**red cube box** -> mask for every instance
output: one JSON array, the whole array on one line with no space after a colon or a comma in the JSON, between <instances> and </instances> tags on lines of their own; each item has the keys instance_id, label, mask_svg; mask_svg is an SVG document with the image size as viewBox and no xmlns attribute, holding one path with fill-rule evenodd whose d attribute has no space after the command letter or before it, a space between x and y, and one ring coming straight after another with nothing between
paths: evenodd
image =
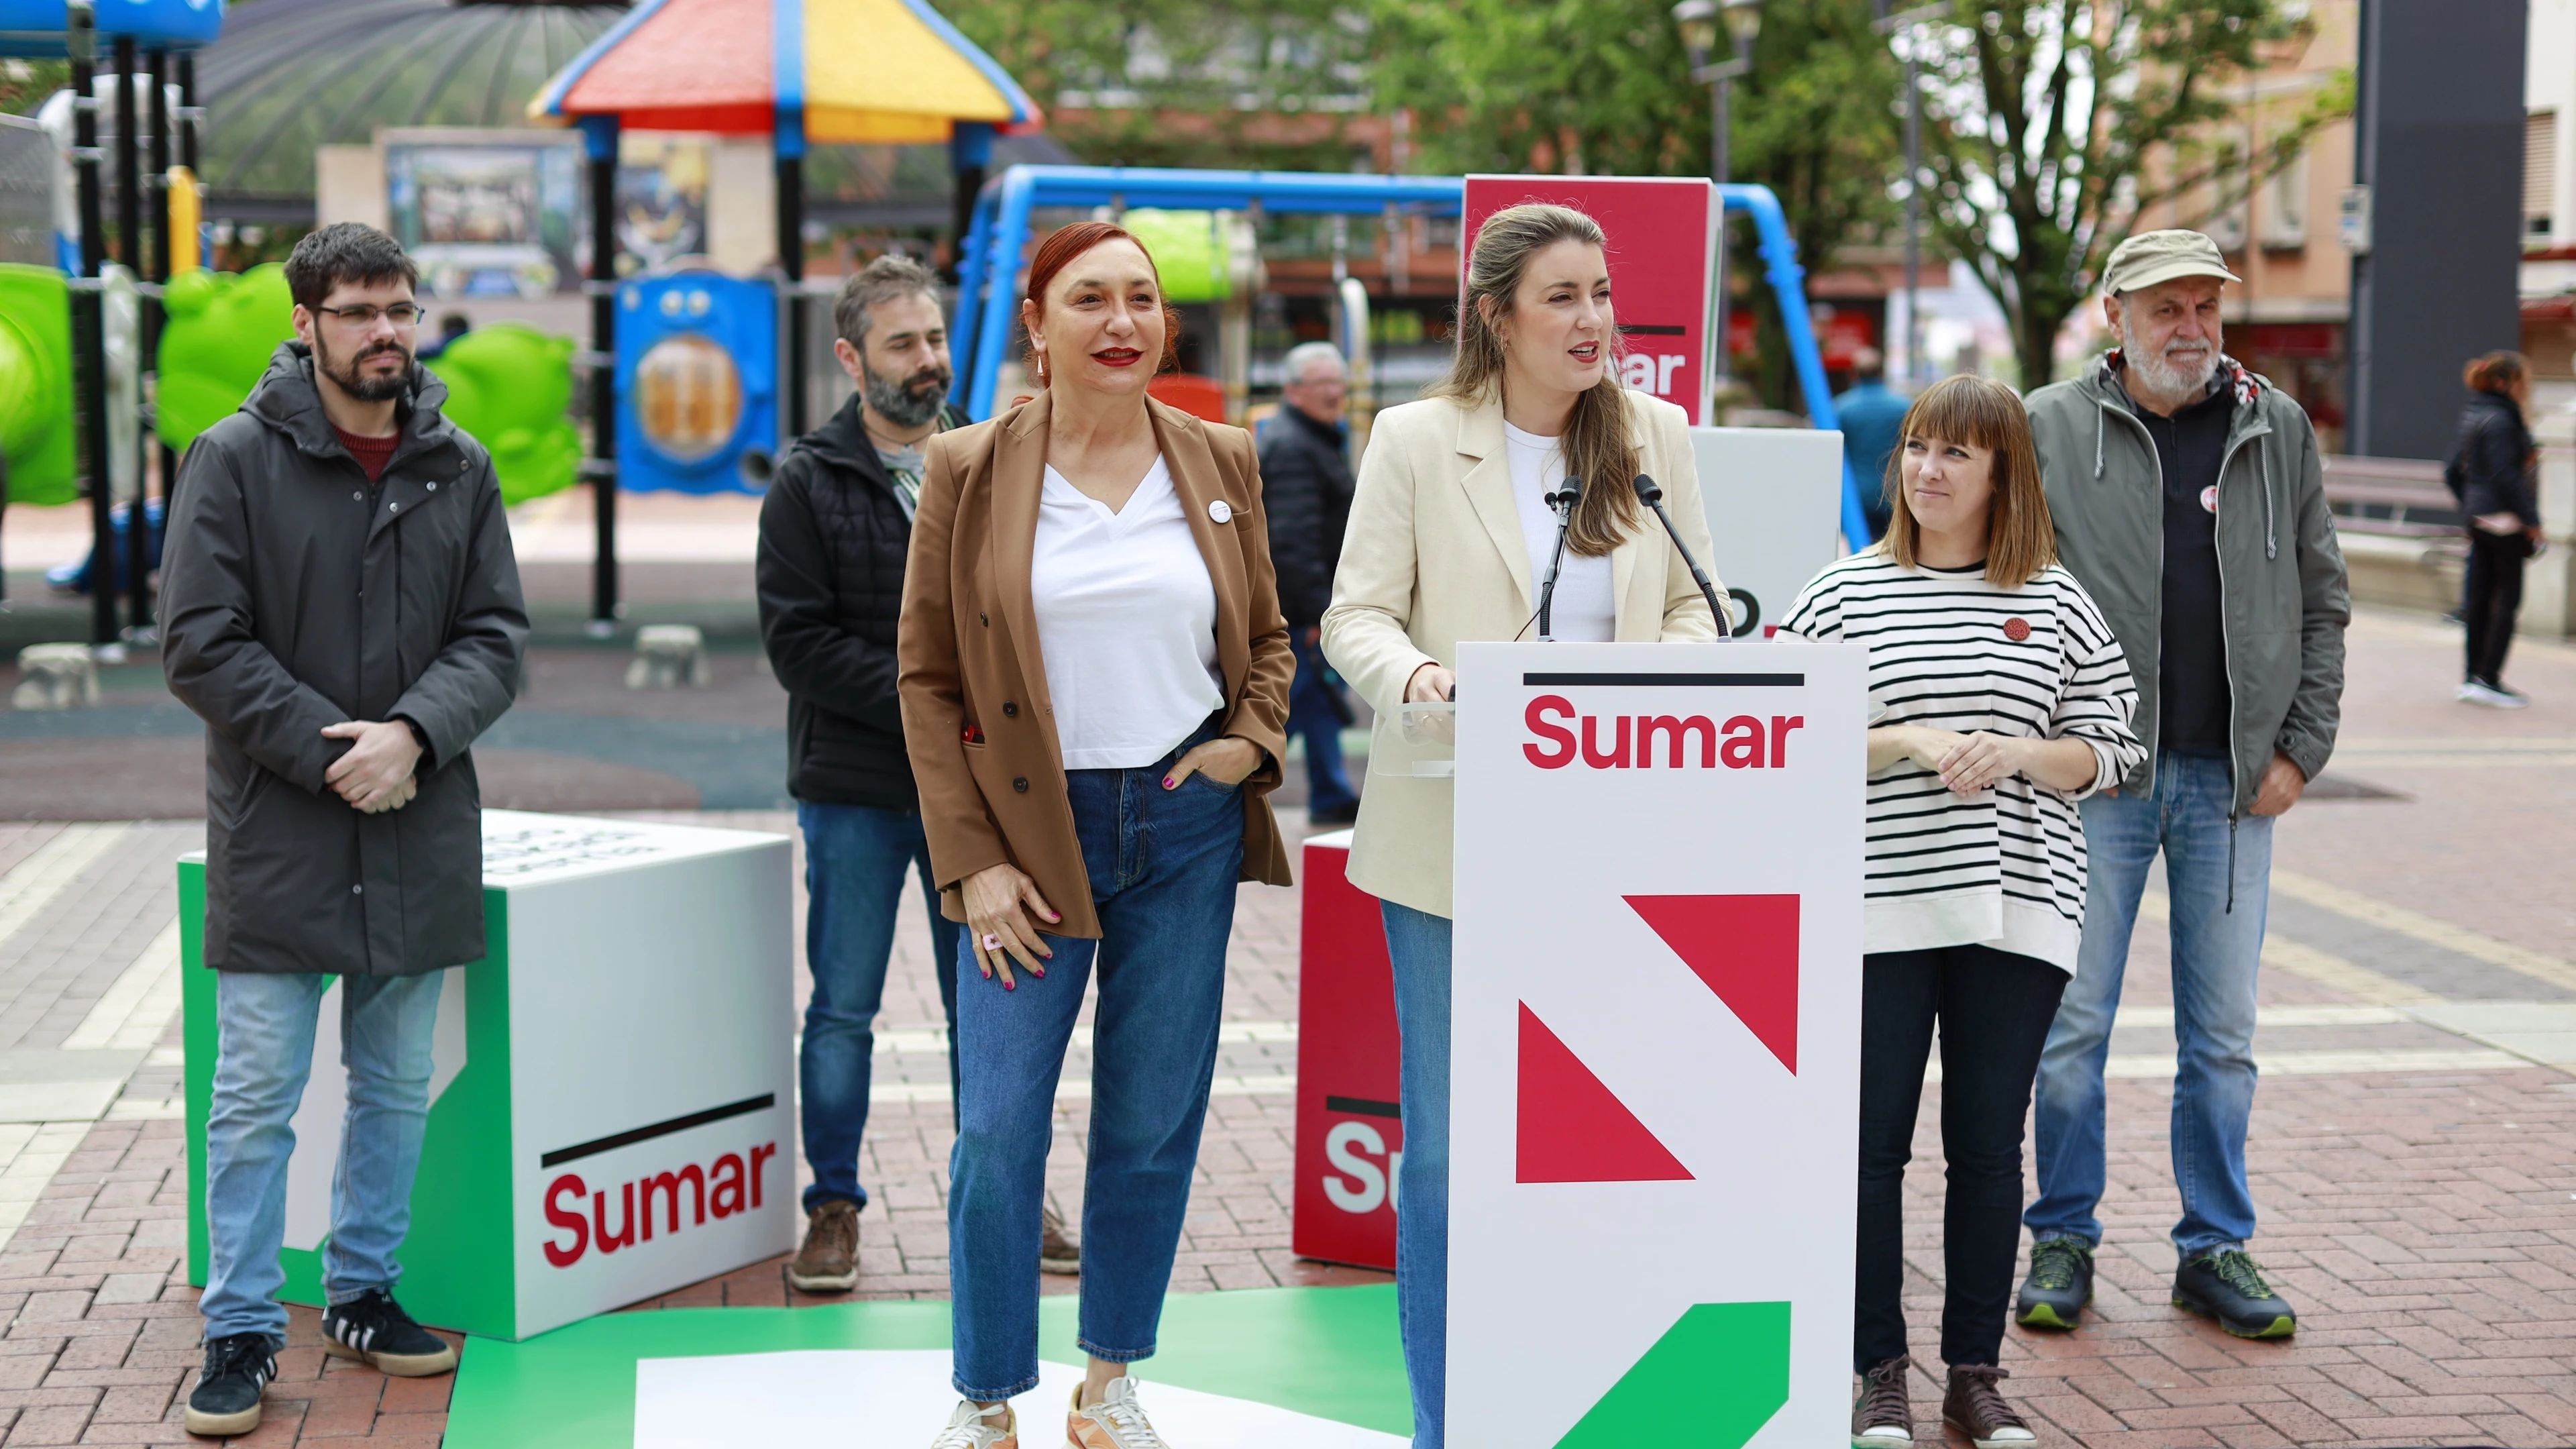
<instances>
[{"instance_id":1,"label":"red cube box","mask_svg":"<svg viewBox=\"0 0 2576 1449\"><path fill-rule=\"evenodd\" d=\"M1399 1037L1380 903L1345 879L1351 833L1345 830L1308 838L1303 847L1301 956L1292 1247L1302 1257L1390 1271L1395 1263L1397 1171L1402 1155Z\"/></svg>"}]
</instances>

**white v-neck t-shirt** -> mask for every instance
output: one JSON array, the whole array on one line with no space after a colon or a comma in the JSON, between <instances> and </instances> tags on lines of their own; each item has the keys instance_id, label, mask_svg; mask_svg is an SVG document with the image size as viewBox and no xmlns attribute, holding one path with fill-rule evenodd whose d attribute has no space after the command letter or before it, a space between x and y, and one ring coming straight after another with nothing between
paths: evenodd
<instances>
[{"instance_id":1,"label":"white v-neck t-shirt","mask_svg":"<svg viewBox=\"0 0 2576 1449\"><path fill-rule=\"evenodd\" d=\"M1504 427L1507 457L1515 502L1528 554L1532 609L1537 607L1555 546L1559 519L1543 499L1561 487L1566 471L1559 438L1532 434L1505 422ZM1615 591L1610 556L1584 557L1569 550L1565 553L1550 611L1551 637L1572 642L1609 642L1615 639ZM1534 621L1527 637L1538 638Z\"/></svg>"},{"instance_id":2,"label":"white v-neck t-shirt","mask_svg":"<svg viewBox=\"0 0 2576 1449\"><path fill-rule=\"evenodd\" d=\"M1045 467L1032 566L1032 590L1040 647L1065 769L1137 768L1156 764L1225 702L1214 631L1217 610L1214 586L1165 462L1159 456L1122 509L1115 511L1078 490L1052 466Z\"/></svg>"}]
</instances>

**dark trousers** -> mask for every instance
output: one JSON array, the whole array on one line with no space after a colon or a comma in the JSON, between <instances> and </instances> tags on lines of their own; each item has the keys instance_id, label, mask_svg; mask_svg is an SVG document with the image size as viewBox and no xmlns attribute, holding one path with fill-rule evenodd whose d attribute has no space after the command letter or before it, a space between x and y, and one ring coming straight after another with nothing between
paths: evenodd
<instances>
[{"instance_id":1,"label":"dark trousers","mask_svg":"<svg viewBox=\"0 0 2576 1449\"><path fill-rule=\"evenodd\" d=\"M1941 1358L1951 1365L1996 1364L2012 1291L2024 1186L2022 1172L2024 1124L2043 1047L2068 976L2044 962L1977 944L1927 950L1870 954L1865 957L1854 1332L1854 1367L1859 1373L1908 1351L1903 1310L1902 1191L1929 1053L1937 1021L1943 1070L1941 1112L1947 1186L1944 1238L1945 1280Z\"/></svg>"},{"instance_id":2,"label":"dark trousers","mask_svg":"<svg viewBox=\"0 0 2576 1449\"><path fill-rule=\"evenodd\" d=\"M1355 807L1358 797L1347 775L1340 733L1350 722L1348 707L1336 698L1337 686L1327 675L1327 665L1317 645L1307 641L1303 628L1292 628L1291 637L1296 666L1291 688L1286 733L1305 740L1309 813L1343 812Z\"/></svg>"},{"instance_id":3,"label":"dark trousers","mask_svg":"<svg viewBox=\"0 0 2576 1449\"><path fill-rule=\"evenodd\" d=\"M2500 686L2501 673L2511 641L2521 597L2524 565L2530 546L2523 535L2496 536L2472 528L2469 533L2469 553L2466 572L2464 612L2467 647L2467 679Z\"/></svg>"}]
</instances>

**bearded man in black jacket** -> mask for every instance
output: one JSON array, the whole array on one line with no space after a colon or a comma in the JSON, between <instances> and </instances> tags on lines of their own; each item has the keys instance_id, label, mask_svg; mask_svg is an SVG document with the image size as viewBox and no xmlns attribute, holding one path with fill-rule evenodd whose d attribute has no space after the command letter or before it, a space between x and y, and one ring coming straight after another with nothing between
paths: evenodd
<instances>
[{"instance_id":1,"label":"bearded man in black jacket","mask_svg":"<svg viewBox=\"0 0 2576 1449\"><path fill-rule=\"evenodd\" d=\"M1345 826L1356 820L1358 800L1345 770L1339 735L1355 718L1318 646L1320 619L1329 603L1354 489L1344 418L1347 387L1345 362L1331 343L1315 342L1293 347L1284 360L1284 404L1264 434L1259 459L1280 603L1290 629L1297 667L1291 689L1288 734L1305 740L1310 825Z\"/></svg>"},{"instance_id":2,"label":"bearded man in black jacket","mask_svg":"<svg viewBox=\"0 0 2576 1449\"><path fill-rule=\"evenodd\" d=\"M897 634L911 521L920 494L927 440L968 420L946 401L953 376L935 276L916 261L887 255L849 277L835 302L836 355L858 390L830 420L786 449L762 505L756 572L763 638L775 675L789 694L790 780L806 845L807 955L813 981L800 1050L801 1137L815 1180L803 1195L809 1228L788 1277L800 1291L848 1291L858 1277L858 1215L868 1200L856 1169L868 1112L874 1038L905 875L917 873L927 906L935 969L948 1025L953 1103L956 957L960 927L942 920L897 702ZM1041 1261L1052 1271L1074 1271L1079 1260L1051 1207Z\"/></svg>"}]
</instances>

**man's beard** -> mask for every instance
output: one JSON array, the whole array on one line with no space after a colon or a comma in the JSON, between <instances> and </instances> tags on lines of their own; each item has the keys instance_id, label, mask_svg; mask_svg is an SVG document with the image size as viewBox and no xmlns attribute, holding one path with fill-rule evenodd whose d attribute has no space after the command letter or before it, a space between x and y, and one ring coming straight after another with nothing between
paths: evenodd
<instances>
[{"instance_id":1,"label":"man's beard","mask_svg":"<svg viewBox=\"0 0 2576 1449\"><path fill-rule=\"evenodd\" d=\"M937 417L944 407L954 373L948 366L936 363L923 367L899 382L882 377L861 361L865 404L889 423L906 428L922 426Z\"/></svg>"},{"instance_id":2,"label":"man's beard","mask_svg":"<svg viewBox=\"0 0 2576 1449\"><path fill-rule=\"evenodd\" d=\"M314 340L314 353L317 367L345 393L357 401L374 403L397 399L409 393L412 350L393 339L367 345L343 365L332 355L317 328ZM359 369L362 363L387 352L400 357L404 365L400 370L382 377L363 375Z\"/></svg>"},{"instance_id":3,"label":"man's beard","mask_svg":"<svg viewBox=\"0 0 2576 1449\"><path fill-rule=\"evenodd\" d=\"M2121 326L2122 360L2146 390L2161 397L2187 398L2205 391L2217 367L2219 352L2213 344L2201 343L2198 361L2178 364L2161 355L2151 355L2140 343L2125 318Z\"/></svg>"}]
</instances>

